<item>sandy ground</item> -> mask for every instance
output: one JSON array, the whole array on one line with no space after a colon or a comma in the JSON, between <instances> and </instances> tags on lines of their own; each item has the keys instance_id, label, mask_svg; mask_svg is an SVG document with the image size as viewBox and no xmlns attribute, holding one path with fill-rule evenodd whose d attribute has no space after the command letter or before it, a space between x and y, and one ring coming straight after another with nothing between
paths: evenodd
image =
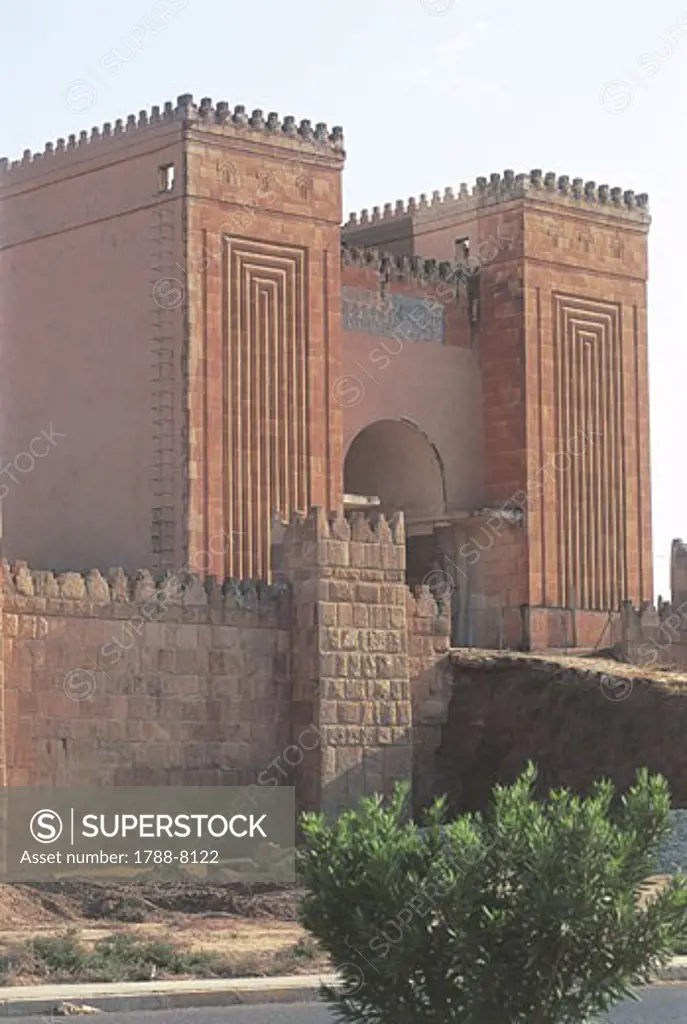
<instances>
[{"instance_id":1,"label":"sandy ground","mask_svg":"<svg viewBox=\"0 0 687 1024\"><path fill-rule=\"evenodd\" d=\"M58 936L75 929L81 942L88 947L108 936L123 932L143 938L179 943L186 951L216 953L227 959L241 973L255 975L274 973L275 956L291 951L307 935L296 920L298 897L297 890L272 887L258 891L242 885L222 886L169 883L118 885L74 882L39 885L0 885L0 959L36 936ZM330 969L325 957L315 957L288 963L288 973L316 973ZM30 975L12 977L12 984L31 984L43 980Z\"/></svg>"},{"instance_id":2,"label":"sandy ground","mask_svg":"<svg viewBox=\"0 0 687 1024\"><path fill-rule=\"evenodd\" d=\"M326 973L332 968L324 956L286 958L283 969L275 965L307 936L297 921L298 890L274 886L262 886L165 883L111 884L72 881L37 885L0 885L0 960L36 936L60 936L75 929L81 942L89 948L99 940L121 932L143 938L175 942L187 951L217 953L229 962L237 975L257 976L277 973L304 974ZM6 984L36 984L46 979L27 973L3 978ZM640 898L641 902L663 885L669 876L659 876L649 881Z\"/></svg>"}]
</instances>

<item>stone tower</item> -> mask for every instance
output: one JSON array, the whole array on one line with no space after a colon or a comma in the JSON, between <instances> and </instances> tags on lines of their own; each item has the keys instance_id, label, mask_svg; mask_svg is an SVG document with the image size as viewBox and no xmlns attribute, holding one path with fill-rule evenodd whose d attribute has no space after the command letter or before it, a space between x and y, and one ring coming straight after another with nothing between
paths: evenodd
<instances>
[{"instance_id":1,"label":"stone tower","mask_svg":"<svg viewBox=\"0 0 687 1024\"><path fill-rule=\"evenodd\" d=\"M593 646L618 639L620 607L652 600L652 571L646 306L648 197L551 173L503 174L355 216L341 229L342 130L261 111L183 96L173 103L46 145L44 152L0 164L0 379L7 383L0 404L0 487L6 556L63 571L121 564L127 571L189 569L222 577L269 578L272 513L288 518L313 506L379 507L387 516L405 512L408 583L427 582L450 566L455 643L536 647Z\"/></svg>"},{"instance_id":2,"label":"stone tower","mask_svg":"<svg viewBox=\"0 0 687 1024\"><path fill-rule=\"evenodd\" d=\"M129 570L189 567L221 576L260 577L268 574L269 526L274 508L288 516L315 503L335 507L341 500L341 432L339 407L330 401L330 379L340 360L340 239L343 142L341 129L264 113L182 95L175 103L45 145L46 150L0 166L2 379L13 384L3 390L0 456L12 468L3 488L5 554L60 569L121 564ZM57 439L47 449L40 431Z\"/></svg>"},{"instance_id":3,"label":"stone tower","mask_svg":"<svg viewBox=\"0 0 687 1024\"><path fill-rule=\"evenodd\" d=\"M652 570L646 305L648 206L647 196L539 171L516 175L508 171L477 180L475 188L439 194L352 216L344 228L344 240L352 246L375 247L403 257L420 255L438 260L466 259L472 270L468 314L472 345L481 365L485 506L500 512L481 526L461 549L463 558L480 562L482 596L506 609L505 640L521 635L520 606L527 606L532 646L595 645L604 634L608 643L623 599L639 603L652 599ZM576 608L575 622L566 610Z\"/></svg>"},{"instance_id":4,"label":"stone tower","mask_svg":"<svg viewBox=\"0 0 687 1024\"><path fill-rule=\"evenodd\" d=\"M330 135L325 125L263 116L258 110L249 119L239 106L231 118L225 104L213 109L208 99L201 106L187 133L185 157L186 233L188 280L189 493L188 498L189 560L208 552L211 573L256 579L269 575L270 523L275 509L287 517L316 503L332 508L341 502L341 411L331 400L331 381L340 360L340 251L342 139L338 128ZM227 537L227 549L223 560L212 553L212 537Z\"/></svg>"}]
</instances>

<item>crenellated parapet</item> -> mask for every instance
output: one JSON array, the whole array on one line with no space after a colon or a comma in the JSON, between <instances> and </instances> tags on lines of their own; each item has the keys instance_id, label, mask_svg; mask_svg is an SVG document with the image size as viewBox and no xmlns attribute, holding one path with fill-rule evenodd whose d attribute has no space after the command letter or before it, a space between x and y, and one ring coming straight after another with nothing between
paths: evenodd
<instances>
[{"instance_id":1,"label":"crenellated parapet","mask_svg":"<svg viewBox=\"0 0 687 1024\"><path fill-rule=\"evenodd\" d=\"M32 570L25 562L10 563L4 560L0 565L6 611L30 611L44 613L86 615L107 618L124 618L137 614L150 621L179 617L217 617L210 612L219 613L219 619L243 611L271 617L279 613L288 597L288 588L282 583L268 584L262 581L218 580L214 577L203 578L189 572L170 572L157 577L147 570L142 570L132 577L119 568L110 569L106 575L95 569L82 573Z\"/></svg>"},{"instance_id":2,"label":"crenellated parapet","mask_svg":"<svg viewBox=\"0 0 687 1024\"><path fill-rule=\"evenodd\" d=\"M329 540L371 543L387 543L397 545L405 545L405 530L403 512L397 512L389 519L382 513L366 513L358 511L346 514L342 508L328 511L321 507L312 507L307 514L298 511L288 520L283 520L278 512L275 512L272 522L272 541L275 546L289 541L298 542L313 540Z\"/></svg>"},{"instance_id":3,"label":"crenellated parapet","mask_svg":"<svg viewBox=\"0 0 687 1024\"><path fill-rule=\"evenodd\" d=\"M352 266L371 271L379 276L383 281L416 282L423 284L432 284L466 276L469 272L467 263L452 263L448 261L439 261L418 256L399 256L373 248L354 247L343 243L341 249L341 261L343 267Z\"/></svg>"},{"instance_id":4,"label":"crenellated parapet","mask_svg":"<svg viewBox=\"0 0 687 1024\"><path fill-rule=\"evenodd\" d=\"M7 158L0 159L0 184L10 183L29 174L43 172L54 167L61 158L74 153L101 155L118 142L130 142L167 130L171 127L202 129L225 129L226 134L241 135L249 139L305 148L313 153L326 152L344 158L343 128L336 126L330 131L325 122L313 124L309 119L298 121L290 114L281 119L277 112L265 114L258 108L249 113L243 105L231 106L223 100L215 104L207 96L197 105L190 93L177 97L176 105L170 101L152 108L100 126L47 143L42 151L25 150L21 159L10 162Z\"/></svg>"},{"instance_id":5,"label":"crenellated parapet","mask_svg":"<svg viewBox=\"0 0 687 1024\"><path fill-rule=\"evenodd\" d=\"M442 192L436 189L429 198L426 194L368 209L363 209L360 214L352 213L343 228L345 234L389 221L407 218L420 219L440 217L458 209L466 211L522 198L556 202L645 222L649 221L649 204L648 195L593 182L539 170L517 174L507 169L503 174L495 173L488 178L479 176L471 188L463 182L456 191L449 186Z\"/></svg>"}]
</instances>

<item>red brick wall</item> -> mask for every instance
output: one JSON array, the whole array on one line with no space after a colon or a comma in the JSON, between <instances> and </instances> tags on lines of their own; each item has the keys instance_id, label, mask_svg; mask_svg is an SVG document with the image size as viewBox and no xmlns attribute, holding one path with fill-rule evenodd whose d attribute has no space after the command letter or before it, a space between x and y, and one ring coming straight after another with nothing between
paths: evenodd
<instances>
[{"instance_id":1,"label":"red brick wall","mask_svg":"<svg viewBox=\"0 0 687 1024\"><path fill-rule=\"evenodd\" d=\"M331 398L331 383L340 373L340 242L342 154L330 146L301 143L300 139L251 131L229 124L190 132L187 149L189 329L189 557L208 548L208 537L221 531L229 540L225 559L216 558L209 570L220 576L269 577L269 521L275 508L287 516L318 502L331 507L341 501L341 411Z\"/></svg>"},{"instance_id":2,"label":"red brick wall","mask_svg":"<svg viewBox=\"0 0 687 1024\"><path fill-rule=\"evenodd\" d=\"M531 443L530 487L534 490L533 467L552 466L554 471L545 473L530 511L530 603L556 606L568 602L571 588L575 590L578 607L590 609L619 608L623 598L638 603L653 597L652 575L646 305L646 226L599 209L559 212L532 201L525 216L525 252L527 344L527 428ZM574 435L586 435L590 443L576 443Z\"/></svg>"},{"instance_id":3,"label":"red brick wall","mask_svg":"<svg viewBox=\"0 0 687 1024\"><path fill-rule=\"evenodd\" d=\"M531 636L536 645L564 641L560 606L577 605L578 643L592 646L603 633L609 608L618 612L623 598L638 602L652 599L652 577L646 302L648 216L646 198L533 171L531 175L493 175L457 196L435 194L397 210L376 211L346 225L343 235L349 244L396 245L396 250L444 260L455 258L457 238L469 236L472 266L479 269L474 337L481 364L484 443L484 505L499 507L513 498L527 508L525 524L502 532L483 556L481 584L486 601L532 605ZM598 443L581 450L580 430L600 435ZM618 615L603 638L617 637Z\"/></svg>"},{"instance_id":4,"label":"red brick wall","mask_svg":"<svg viewBox=\"0 0 687 1024\"><path fill-rule=\"evenodd\" d=\"M253 783L281 753L290 740L289 615L288 595L278 590L258 593L253 585L240 592L207 592L200 583L184 593L173 576L165 590L144 573L132 582L119 571L107 581L99 573L52 575L4 565L4 609L0 639L4 641L4 727L8 785L240 785Z\"/></svg>"},{"instance_id":5,"label":"red brick wall","mask_svg":"<svg viewBox=\"0 0 687 1024\"><path fill-rule=\"evenodd\" d=\"M183 260L183 220L181 190L183 131L181 119L172 110L152 123L143 117L82 139L0 172L0 378L13 384L4 389L0 411L0 430L3 464L20 455L21 474L3 480L4 555L63 570L122 564L129 571L183 564L182 535L183 313L176 299ZM23 457L31 440L52 427L61 436L46 458ZM158 192L160 165L174 163L177 183L171 192Z\"/></svg>"}]
</instances>

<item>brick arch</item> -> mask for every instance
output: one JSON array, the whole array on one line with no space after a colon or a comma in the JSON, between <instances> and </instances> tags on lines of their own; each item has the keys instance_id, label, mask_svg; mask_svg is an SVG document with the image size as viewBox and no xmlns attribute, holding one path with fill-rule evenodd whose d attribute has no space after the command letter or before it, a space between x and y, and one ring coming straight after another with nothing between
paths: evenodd
<instances>
[{"instance_id":1,"label":"brick arch","mask_svg":"<svg viewBox=\"0 0 687 1024\"><path fill-rule=\"evenodd\" d=\"M437 517L445 514L447 502L444 464L438 449L418 425L407 419L381 419L367 425L351 440L344 461L344 489L346 493L380 497L382 511L389 513L402 510L408 523L416 519Z\"/></svg>"}]
</instances>

